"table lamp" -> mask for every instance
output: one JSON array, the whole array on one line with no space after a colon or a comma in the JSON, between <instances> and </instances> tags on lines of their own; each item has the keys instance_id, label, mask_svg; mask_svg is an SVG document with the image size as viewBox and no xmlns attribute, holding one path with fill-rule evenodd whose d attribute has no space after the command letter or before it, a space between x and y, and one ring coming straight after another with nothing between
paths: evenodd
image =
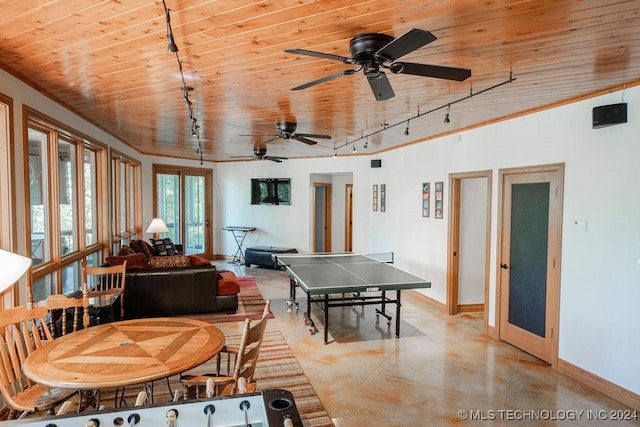
<instances>
[{"instance_id":1,"label":"table lamp","mask_svg":"<svg viewBox=\"0 0 640 427\"><path fill-rule=\"evenodd\" d=\"M160 233L170 232L169 231L169 229L161 218L153 218L153 219L148 227L146 231L148 233L153 233L156 239L160 238Z\"/></svg>"},{"instance_id":2,"label":"table lamp","mask_svg":"<svg viewBox=\"0 0 640 427\"><path fill-rule=\"evenodd\" d=\"M0 276L0 292L3 292L20 279L27 271L30 268L32 261L31 259L17 254L0 249L0 268L2 269L2 273Z\"/></svg>"}]
</instances>

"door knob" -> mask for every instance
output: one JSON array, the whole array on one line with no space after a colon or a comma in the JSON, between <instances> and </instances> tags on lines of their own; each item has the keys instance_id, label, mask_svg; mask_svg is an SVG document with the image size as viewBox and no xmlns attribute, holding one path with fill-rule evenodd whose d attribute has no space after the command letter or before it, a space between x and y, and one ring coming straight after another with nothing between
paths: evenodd
<instances>
[{"instance_id":1,"label":"door knob","mask_svg":"<svg viewBox=\"0 0 640 427\"><path fill-rule=\"evenodd\" d=\"M507 264L501 263L500 266L503 269L509 269L509 266Z\"/></svg>"}]
</instances>

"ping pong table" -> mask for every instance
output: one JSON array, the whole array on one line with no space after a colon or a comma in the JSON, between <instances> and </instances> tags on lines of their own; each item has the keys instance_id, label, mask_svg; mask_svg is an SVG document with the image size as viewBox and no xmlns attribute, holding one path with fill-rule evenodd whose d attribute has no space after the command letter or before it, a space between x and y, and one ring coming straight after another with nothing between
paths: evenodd
<instances>
[{"instance_id":1,"label":"ping pong table","mask_svg":"<svg viewBox=\"0 0 640 427\"><path fill-rule=\"evenodd\" d=\"M380 305L376 312L376 319L381 315L387 319L387 325L391 327L391 316L385 313L385 306L390 303L396 305L395 322L395 334L398 339L400 334L401 291L405 289L430 288L431 283L395 267L389 263L382 262L374 257L360 254L294 254L272 255L278 265L286 269L290 279L290 303L296 305L296 288L303 290L307 296L307 310L304 314L305 322L310 323L312 334L317 330L311 316L311 303L317 304L322 308L324 317L324 343L328 344L329 318L329 308L334 307ZM387 295L387 291L395 291L395 299Z\"/></svg>"}]
</instances>

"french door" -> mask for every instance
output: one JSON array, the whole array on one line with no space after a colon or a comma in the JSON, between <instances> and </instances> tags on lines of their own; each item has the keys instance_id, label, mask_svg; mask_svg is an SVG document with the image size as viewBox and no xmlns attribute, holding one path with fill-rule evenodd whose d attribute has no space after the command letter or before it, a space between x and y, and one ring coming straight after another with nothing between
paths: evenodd
<instances>
[{"instance_id":1,"label":"french door","mask_svg":"<svg viewBox=\"0 0 640 427\"><path fill-rule=\"evenodd\" d=\"M153 165L154 185L154 217L159 217L163 219L170 231L166 234L175 243L183 244L185 254L199 254L212 258L212 234L209 227L212 222L212 174L210 169L188 168L183 168L165 165Z\"/></svg>"},{"instance_id":2,"label":"french door","mask_svg":"<svg viewBox=\"0 0 640 427\"><path fill-rule=\"evenodd\" d=\"M559 322L560 272L563 173L563 165L553 165L546 167L501 171L501 232L499 262L500 311L499 338L553 365L557 363L558 326Z\"/></svg>"}]
</instances>

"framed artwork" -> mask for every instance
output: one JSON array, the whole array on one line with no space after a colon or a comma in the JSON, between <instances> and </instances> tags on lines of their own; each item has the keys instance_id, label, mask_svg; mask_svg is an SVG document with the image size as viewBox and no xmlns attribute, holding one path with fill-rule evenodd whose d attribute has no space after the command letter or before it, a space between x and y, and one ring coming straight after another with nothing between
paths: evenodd
<instances>
[{"instance_id":1,"label":"framed artwork","mask_svg":"<svg viewBox=\"0 0 640 427\"><path fill-rule=\"evenodd\" d=\"M386 186L385 184L381 184L380 187L380 210L381 212L385 212L386 198Z\"/></svg>"},{"instance_id":2,"label":"framed artwork","mask_svg":"<svg viewBox=\"0 0 640 427\"><path fill-rule=\"evenodd\" d=\"M443 217L443 182L435 182L435 218L442 219Z\"/></svg>"},{"instance_id":3,"label":"framed artwork","mask_svg":"<svg viewBox=\"0 0 640 427\"><path fill-rule=\"evenodd\" d=\"M378 211L378 185L376 184L374 184L372 194L373 192L373 211Z\"/></svg>"},{"instance_id":4,"label":"framed artwork","mask_svg":"<svg viewBox=\"0 0 640 427\"><path fill-rule=\"evenodd\" d=\"M422 184L422 216L425 217L429 217L430 215L430 182L426 182Z\"/></svg>"}]
</instances>

